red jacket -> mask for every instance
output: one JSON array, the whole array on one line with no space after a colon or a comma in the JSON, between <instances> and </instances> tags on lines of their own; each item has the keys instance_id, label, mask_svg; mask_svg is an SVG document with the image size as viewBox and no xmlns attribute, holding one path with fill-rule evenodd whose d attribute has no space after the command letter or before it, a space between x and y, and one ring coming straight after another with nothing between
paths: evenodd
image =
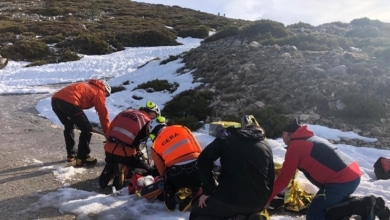
<instances>
[{"instance_id":1,"label":"red jacket","mask_svg":"<svg viewBox=\"0 0 390 220\"><path fill-rule=\"evenodd\" d=\"M83 82L75 83L71 84L56 92L52 97L54 99L59 99L79 107L83 109L88 109L94 107L98 114L101 125L104 133L106 133L110 124L108 112L106 106L105 85L99 80L90 79L87 84Z\"/></svg>"},{"instance_id":2,"label":"red jacket","mask_svg":"<svg viewBox=\"0 0 390 220\"><path fill-rule=\"evenodd\" d=\"M137 110L132 109L128 109L119 113L113 120L106 135L108 139L104 146L104 151L118 156L127 157L133 156L137 153L136 148L138 148L141 141L145 140L148 136L149 132L149 123L150 119L147 113ZM116 139L116 142L111 141Z\"/></svg>"},{"instance_id":3,"label":"red jacket","mask_svg":"<svg viewBox=\"0 0 390 220\"><path fill-rule=\"evenodd\" d=\"M345 183L357 179L362 175L358 163L342 152L335 146L325 139L315 136L313 132L308 129L307 125L304 125L294 132L290 143L288 144L284 162L280 174L275 181L272 195L269 199L270 201L287 186L289 182L294 175L297 169L303 172L310 182L319 187L329 183Z\"/></svg>"}]
</instances>

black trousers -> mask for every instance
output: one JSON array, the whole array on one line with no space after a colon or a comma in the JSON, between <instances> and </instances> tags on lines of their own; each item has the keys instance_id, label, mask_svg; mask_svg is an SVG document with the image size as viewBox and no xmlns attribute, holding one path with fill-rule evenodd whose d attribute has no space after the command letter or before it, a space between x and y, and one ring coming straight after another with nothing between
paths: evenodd
<instances>
[{"instance_id":1,"label":"black trousers","mask_svg":"<svg viewBox=\"0 0 390 220\"><path fill-rule=\"evenodd\" d=\"M254 210L253 208L231 205L215 198L212 196L206 200L207 207L201 208L199 206L199 201L197 200L194 201L189 218L189 220L227 220L237 215L243 215L248 216L254 213L259 212L259 210Z\"/></svg>"},{"instance_id":2,"label":"black trousers","mask_svg":"<svg viewBox=\"0 0 390 220\"><path fill-rule=\"evenodd\" d=\"M180 189L183 188L190 188L193 193L193 194L197 193L199 189L201 184L199 179L197 165L197 161L195 161L190 163L182 165L176 165L169 167L165 174L164 179L164 192L168 194L172 195Z\"/></svg>"},{"instance_id":3,"label":"black trousers","mask_svg":"<svg viewBox=\"0 0 390 220\"><path fill-rule=\"evenodd\" d=\"M140 158L135 156L131 156L125 157L119 156L106 152L105 155L106 156L105 160L106 164L110 164L113 165L119 163L126 165L129 169L129 173L130 172L135 169L142 169L146 171L146 175L151 175L151 168L148 163L144 160Z\"/></svg>"},{"instance_id":4,"label":"black trousers","mask_svg":"<svg viewBox=\"0 0 390 220\"><path fill-rule=\"evenodd\" d=\"M66 149L68 155L76 153L75 145L74 132L75 125L79 128L81 132L80 134L77 152L77 157L80 159L85 159L89 155L91 151L89 145L91 139L92 133L92 127L87 117L81 108L72 104L66 102L58 99L52 99L51 106L52 104L52 109L59 119L64 126L64 134Z\"/></svg>"}]
</instances>

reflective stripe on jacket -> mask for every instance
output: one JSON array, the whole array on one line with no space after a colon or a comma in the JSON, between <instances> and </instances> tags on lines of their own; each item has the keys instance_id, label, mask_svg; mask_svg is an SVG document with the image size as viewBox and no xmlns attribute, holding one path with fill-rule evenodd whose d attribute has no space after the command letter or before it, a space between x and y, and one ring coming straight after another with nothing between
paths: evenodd
<instances>
[{"instance_id":1,"label":"reflective stripe on jacket","mask_svg":"<svg viewBox=\"0 0 390 220\"><path fill-rule=\"evenodd\" d=\"M184 126L178 125L172 125L166 127L159 133L154 142L152 147L153 149L152 154L154 162L161 175L164 172L166 168L176 164L182 162L190 160L197 159L199 155L202 150L201 146L190 130ZM158 155L154 155L154 153Z\"/></svg>"},{"instance_id":2,"label":"reflective stripe on jacket","mask_svg":"<svg viewBox=\"0 0 390 220\"><path fill-rule=\"evenodd\" d=\"M136 151L131 148L137 148L141 140L143 140L148 137L148 124L150 120L149 116L144 112L137 110L131 109L127 109L118 114L113 120L109 129L108 130L107 135L108 140L113 139L117 140L118 144L107 142L104 147L106 152L121 156L130 156L134 155ZM128 153L131 155L124 155Z\"/></svg>"}]
</instances>

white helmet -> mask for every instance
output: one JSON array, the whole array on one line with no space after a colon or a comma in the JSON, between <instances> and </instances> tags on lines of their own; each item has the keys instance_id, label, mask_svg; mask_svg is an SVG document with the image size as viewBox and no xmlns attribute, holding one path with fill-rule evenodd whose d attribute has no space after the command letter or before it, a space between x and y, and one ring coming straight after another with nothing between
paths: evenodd
<instances>
[{"instance_id":1,"label":"white helmet","mask_svg":"<svg viewBox=\"0 0 390 220\"><path fill-rule=\"evenodd\" d=\"M147 109L148 110L156 113L157 117L160 116L161 116L161 112L158 106L152 101L147 101L145 106Z\"/></svg>"},{"instance_id":2,"label":"white helmet","mask_svg":"<svg viewBox=\"0 0 390 220\"><path fill-rule=\"evenodd\" d=\"M149 130L149 136L152 141L154 141L154 140L160 132L165 126L167 126L165 117L161 116L158 116L158 117L150 121Z\"/></svg>"},{"instance_id":3,"label":"white helmet","mask_svg":"<svg viewBox=\"0 0 390 220\"><path fill-rule=\"evenodd\" d=\"M101 80L101 81L104 85L105 86L105 90L108 94L109 97L111 94L111 87L105 80Z\"/></svg>"}]
</instances>

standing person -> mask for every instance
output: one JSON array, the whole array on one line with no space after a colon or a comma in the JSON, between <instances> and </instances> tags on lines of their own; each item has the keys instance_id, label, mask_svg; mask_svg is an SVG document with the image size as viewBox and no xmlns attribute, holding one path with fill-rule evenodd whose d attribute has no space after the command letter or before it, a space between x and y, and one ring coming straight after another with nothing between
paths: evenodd
<instances>
[{"instance_id":1,"label":"standing person","mask_svg":"<svg viewBox=\"0 0 390 220\"><path fill-rule=\"evenodd\" d=\"M198 176L197 159L202 150L201 146L193 134L187 127L180 125L173 125L167 126L165 120L161 120L157 119L152 121L150 125L150 137L153 143L151 153L153 159L160 176L163 177L164 185L164 202L167 209L173 211L176 207L176 199L175 194L179 189L186 188L191 188L191 195L184 199L179 203L179 210L184 212L191 207L192 200L195 198L200 188L200 181Z\"/></svg>"},{"instance_id":2,"label":"standing person","mask_svg":"<svg viewBox=\"0 0 390 220\"><path fill-rule=\"evenodd\" d=\"M203 190L203 194L199 197L199 201L193 205L189 220L204 220L211 219L215 220L232 218L244 215L250 219L261 219L260 213L263 209L272 191L275 175L274 171L273 154L271 148L265 140L265 135L263 129L255 123L252 123L239 129L230 127L228 135L222 138L217 138L207 146L203 150L198 159L199 174L202 184ZM214 163L219 157L221 167L218 179L218 184L216 184L213 174Z\"/></svg>"},{"instance_id":3,"label":"standing person","mask_svg":"<svg viewBox=\"0 0 390 220\"><path fill-rule=\"evenodd\" d=\"M153 101L147 101L145 107L142 107L137 110L133 109L128 109L121 112L114 118L106 134L107 140L104 146L105 154L106 158L105 159L106 164L99 178L99 184L101 188L105 188L111 179L114 178L114 185L118 191L122 189L125 176L125 167L128 167L129 172L137 168L143 169L146 173L150 171L150 167L142 157L144 157L139 148L140 143L147 139L149 134L149 124L150 120L160 116L161 113L159 108Z\"/></svg>"},{"instance_id":4,"label":"standing person","mask_svg":"<svg viewBox=\"0 0 390 220\"><path fill-rule=\"evenodd\" d=\"M309 181L319 188L306 213L306 219L311 220L320 220L325 219L325 210L330 207L340 202L354 192L360 183L361 171L358 163L345 154L327 140L314 135L313 131L310 130L307 125L301 125L298 120L293 120L284 127L282 137L285 144L287 145L284 162L280 173L275 181L273 191L269 198L269 202L280 192L286 187L290 180L294 175L297 169L302 171ZM268 202L266 208L270 207Z\"/></svg>"},{"instance_id":5,"label":"standing person","mask_svg":"<svg viewBox=\"0 0 390 220\"><path fill-rule=\"evenodd\" d=\"M106 133L110 123L108 112L106 105L106 97L110 96L111 92L111 87L106 81L100 80L92 79L87 82L80 82L71 84L56 92L52 97L51 105L53 110L61 122L64 126L64 133L67 155L67 162L73 162L76 158L76 166L96 164L97 159L90 156L91 150L89 146L92 134L92 127L86 115L83 111L84 109L88 109L94 106L99 116L100 123L104 133ZM75 148L74 132L75 125L81 130L77 151Z\"/></svg>"}]
</instances>

